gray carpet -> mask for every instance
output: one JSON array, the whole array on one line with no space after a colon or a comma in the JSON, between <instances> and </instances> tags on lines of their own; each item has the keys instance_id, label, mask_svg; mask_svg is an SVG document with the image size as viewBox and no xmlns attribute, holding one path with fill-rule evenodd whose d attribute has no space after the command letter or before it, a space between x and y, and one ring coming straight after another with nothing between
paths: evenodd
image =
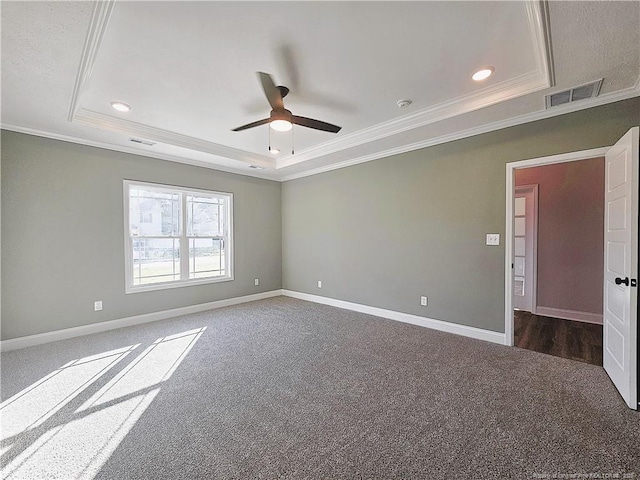
<instances>
[{"instance_id":1,"label":"gray carpet","mask_svg":"<svg viewBox=\"0 0 640 480\"><path fill-rule=\"evenodd\" d=\"M3 478L195 479L200 478L421 478L436 479L559 478L624 478L640 478L640 415L627 408L600 367L515 348L510 348L286 297L270 299L2 354L3 439L2 446Z\"/></svg>"}]
</instances>

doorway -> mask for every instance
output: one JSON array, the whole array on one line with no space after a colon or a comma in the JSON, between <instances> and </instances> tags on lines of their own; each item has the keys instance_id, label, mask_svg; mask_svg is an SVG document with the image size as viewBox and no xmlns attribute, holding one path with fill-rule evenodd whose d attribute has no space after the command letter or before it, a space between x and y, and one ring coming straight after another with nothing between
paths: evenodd
<instances>
[{"instance_id":1,"label":"doorway","mask_svg":"<svg viewBox=\"0 0 640 480\"><path fill-rule=\"evenodd\" d=\"M522 348L602 366L603 253L604 211L604 157L516 169L515 181L513 231L514 253L513 286L514 328L514 345Z\"/></svg>"},{"instance_id":2,"label":"doorway","mask_svg":"<svg viewBox=\"0 0 640 480\"><path fill-rule=\"evenodd\" d=\"M516 169L549 165L605 156L605 205L603 264L603 349L603 368L629 408L638 409L638 350L637 334L638 312L638 232L640 149L640 127L633 127L612 146L509 163L506 166L505 270L505 345L514 346L513 283L514 253L514 194Z\"/></svg>"}]
</instances>

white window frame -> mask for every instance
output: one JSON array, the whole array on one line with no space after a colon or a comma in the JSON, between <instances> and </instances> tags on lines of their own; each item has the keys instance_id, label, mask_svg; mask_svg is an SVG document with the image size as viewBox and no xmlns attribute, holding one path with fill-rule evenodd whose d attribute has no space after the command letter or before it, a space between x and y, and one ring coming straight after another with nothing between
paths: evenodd
<instances>
[{"instance_id":1,"label":"white window frame","mask_svg":"<svg viewBox=\"0 0 640 480\"><path fill-rule=\"evenodd\" d=\"M125 293L127 294L177 288L188 286L222 282L234 280L234 273L233 209L233 197L232 193L145 182L130 180L123 180L124 217L125 276ZM180 240L180 265L181 279L144 285L133 285L133 242L130 233L130 207L129 203L131 187L139 187L180 193L181 197L180 208L181 213ZM213 277L189 279L189 241L191 237L187 235L187 206L186 197L190 194L196 194L220 197L224 199L226 208L225 216L227 225L223 236L225 255L226 275Z\"/></svg>"}]
</instances>

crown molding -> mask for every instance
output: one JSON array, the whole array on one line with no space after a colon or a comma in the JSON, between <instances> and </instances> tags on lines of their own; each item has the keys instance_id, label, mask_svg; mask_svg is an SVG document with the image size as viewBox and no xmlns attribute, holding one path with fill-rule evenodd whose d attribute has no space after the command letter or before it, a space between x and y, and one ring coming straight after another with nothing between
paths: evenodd
<instances>
[{"instance_id":1,"label":"crown molding","mask_svg":"<svg viewBox=\"0 0 640 480\"><path fill-rule=\"evenodd\" d=\"M101 129L123 134L129 136L140 137L157 142L201 152L246 163L250 165L257 165L267 169L273 169L275 165L275 159L196 138L142 124L121 119L85 109L81 107L81 100L89 84L112 15L116 0L96 1L85 41L72 96L67 121L87 124ZM48 133L40 136L52 136Z\"/></svg>"},{"instance_id":2,"label":"crown molding","mask_svg":"<svg viewBox=\"0 0 640 480\"><path fill-rule=\"evenodd\" d=\"M456 99L444 102L412 114L408 115L342 136L336 139L304 150L277 160L276 168L283 168L294 165L319 157L375 141L426 125L431 124L456 116L471 112L492 105L549 87L546 77L538 72L532 72L510 80Z\"/></svg>"},{"instance_id":3,"label":"crown molding","mask_svg":"<svg viewBox=\"0 0 640 480\"><path fill-rule=\"evenodd\" d=\"M74 121L114 132L176 146L246 163L250 165L258 165L265 168L275 168L275 160L272 158L233 148L166 130L84 109L80 108L74 117Z\"/></svg>"},{"instance_id":4,"label":"crown molding","mask_svg":"<svg viewBox=\"0 0 640 480\"><path fill-rule=\"evenodd\" d=\"M317 157L354 147L472 111L548 87L546 77L538 72L532 72L450 101L444 102L433 107L341 137L333 141L324 143L278 160L260 155L143 124L111 116L79 107L74 117L74 121L118 133L211 154L217 156L267 168L282 168L304 162Z\"/></svg>"},{"instance_id":5,"label":"crown molding","mask_svg":"<svg viewBox=\"0 0 640 480\"><path fill-rule=\"evenodd\" d=\"M540 0L538 1L530 1L525 4L528 17L529 33L532 44L535 45L534 52L535 59L538 71L546 72L549 87L555 86L555 74L549 16L548 4L548 0Z\"/></svg>"},{"instance_id":6,"label":"crown molding","mask_svg":"<svg viewBox=\"0 0 640 480\"><path fill-rule=\"evenodd\" d=\"M78 71L72 95L68 116L68 122L73 121L80 104L80 99L86 88L89 82L93 72L93 68L96 62L113 10L115 4L115 0L95 1L93 12L84 46Z\"/></svg>"},{"instance_id":7,"label":"crown molding","mask_svg":"<svg viewBox=\"0 0 640 480\"><path fill-rule=\"evenodd\" d=\"M53 132L4 123L0 124L1 129L83 145L190 165L212 169L230 173L276 181L284 182L335 170L440 144L531 122L621 101L640 96L640 76L632 87L591 99L564 105L547 110L543 110L495 122L401 146L329 165L289 175L278 174L271 166L271 169L246 171L223 166L219 164L156 152L143 150L138 147L129 147L75 137Z\"/></svg>"},{"instance_id":8,"label":"crown molding","mask_svg":"<svg viewBox=\"0 0 640 480\"><path fill-rule=\"evenodd\" d=\"M408 115L345 135L324 143L278 159L275 167L280 169L343 150L382 139L399 133L454 117L547 88L553 85L554 78L553 67L550 55L550 34L545 10L546 3L535 0L529 0L525 2L530 39L536 65L536 70L457 98L433 106Z\"/></svg>"},{"instance_id":9,"label":"crown molding","mask_svg":"<svg viewBox=\"0 0 640 480\"><path fill-rule=\"evenodd\" d=\"M284 182L331 171L379 159L466 138L544 119L562 115L621 101L640 96L640 76L634 86L623 90L591 99L584 100L526 114L456 132L393 148L348 160L289 175L283 175L280 180Z\"/></svg>"},{"instance_id":10,"label":"crown molding","mask_svg":"<svg viewBox=\"0 0 640 480\"><path fill-rule=\"evenodd\" d=\"M545 11L545 3L538 0L529 0L525 2L530 37L535 56L536 70L500 83L414 113L355 132L276 160L272 158L193 137L81 108L81 98L89 83L115 4L115 0L96 3L86 40L69 111L69 121L82 123L121 134L142 138L267 168L282 168L391 136L419 127L479 109L549 87L553 76Z\"/></svg>"},{"instance_id":11,"label":"crown molding","mask_svg":"<svg viewBox=\"0 0 640 480\"><path fill-rule=\"evenodd\" d=\"M276 181L280 181L274 168L261 170L233 168L221 165L216 163L193 159L157 152L147 151L137 147L130 147L85 139L58 133L10 124L2 123L0 129L25 134L93 147L151 158L222 171L223 172Z\"/></svg>"},{"instance_id":12,"label":"crown molding","mask_svg":"<svg viewBox=\"0 0 640 480\"><path fill-rule=\"evenodd\" d=\"M315 175L363 163L457 140L531 122L621 101L640 96L640 76L632 87L596 98L568 104L547 110L543 110L445 135L405 145L321 167L289 175L283 175L272 168L264 170L254 170L246 171L203 161L172 155L142 150L138 147L129 147L105 143L62 134L4 123L0 124L1 129L83 145L190 165L212 169L230 173L276 181L284 182Z\"/></svg>"},{"instance_id":13,"label":"crown molding","mask_svg":"<svg viewBox=\"0 0 640 480\"><path fill-rule=\"evenodd\" d=\"M140 147L130 147L84 139L15 125L0 124L3 129L111 150L272 180L287 181L374 160L471 136L634 97L640 95L640 76L632 88L549 110L543 110L402 146L290 175L274 170L280 169L371 142L463 114L555 85L547 0L525 0L529 33L536 64L536 70L501 83L402 117L342 136L277 160L273 158L219 144L88 110L81 107L82 97L90 81L117 0L104 0L95 3L76 78L67 120L130 136L137 137L229 160L265 167L265 170L252 170L247 172L215 163L215 157L210 161L195 160L184 156L149 151Z\"/></svg>"}]
</instances>

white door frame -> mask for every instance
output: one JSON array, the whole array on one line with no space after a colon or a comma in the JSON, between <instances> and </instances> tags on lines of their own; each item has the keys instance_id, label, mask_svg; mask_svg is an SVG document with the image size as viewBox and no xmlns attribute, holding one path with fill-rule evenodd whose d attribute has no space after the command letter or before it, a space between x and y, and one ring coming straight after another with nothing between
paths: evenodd
<instances>
[{"instance_id":1,"label":"white door frame","mask_svg":"<svg viewBox=\"0 0 640 480\"><path fill-rule=\"evenodd\" d=\"M604 157L610 146L574 152L507 163L506 168L506 205L505 230L505 345L514 346L514 326L513 303L512 299L513 291L512 266L513 261L513 218L515 183L515 170L518 169L563 163L600 157Z\"/></svg>"}]
</instances>

